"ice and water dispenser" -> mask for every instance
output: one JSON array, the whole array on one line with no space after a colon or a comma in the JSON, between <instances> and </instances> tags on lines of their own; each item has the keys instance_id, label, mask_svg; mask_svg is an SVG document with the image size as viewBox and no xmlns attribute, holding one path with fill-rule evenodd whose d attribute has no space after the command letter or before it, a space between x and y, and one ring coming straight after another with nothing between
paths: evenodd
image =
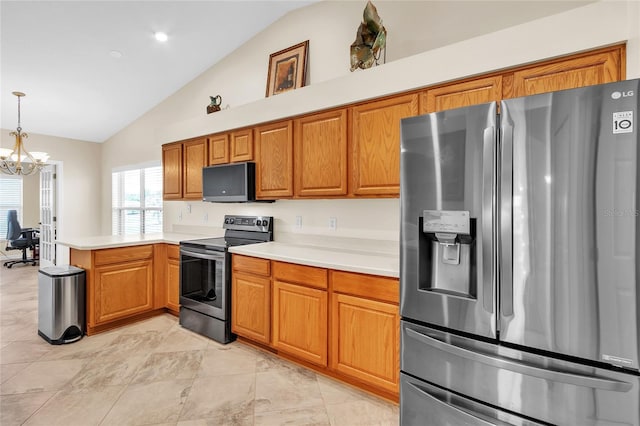
<instances>
[{"instance_id":1,"label":"ice and water dispenser","mask_svg":"<svg viewBox=\"0 0 640 426\"><path fill-rule=\"evenodd\" d=\"M455 296L470 298L476 298L475 267L475 219L470 217L469 211L424 210L421 220L420 253L420 289L443 293Z\"/></svg>"}]
</instances>

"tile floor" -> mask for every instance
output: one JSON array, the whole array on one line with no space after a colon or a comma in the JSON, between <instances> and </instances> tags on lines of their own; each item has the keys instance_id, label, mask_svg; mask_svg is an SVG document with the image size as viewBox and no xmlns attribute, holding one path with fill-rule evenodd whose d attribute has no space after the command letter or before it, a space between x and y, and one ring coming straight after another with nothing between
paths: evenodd
<instances>
[{"instance_id":1,"label":"tile floor","mask_svg":"<svg viewBox=\"0 0 640 426\"><path fill-rule=\"evenodd\" d=\"M1 426L20 425L178 425L182 426L227 425L397 425L399 416L397 406L243 344L222 345L180 327L175 317L167 314L112 331L85 338L73 344L58 346L50 345L37 335L37 267L16 266L12 269L0 268L0 420Z\"/></svg>"}]
</instances>

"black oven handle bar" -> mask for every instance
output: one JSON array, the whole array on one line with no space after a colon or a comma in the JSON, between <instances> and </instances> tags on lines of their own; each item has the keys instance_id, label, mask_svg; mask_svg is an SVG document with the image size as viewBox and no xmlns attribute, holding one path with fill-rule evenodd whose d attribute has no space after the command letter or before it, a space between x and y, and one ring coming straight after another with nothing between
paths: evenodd
<instances>
[{"instance_id":1,"label":"black oven handle bar","mask_svg":"<svg viewBox=\"0 0 640 426\"><path fill-rule=\"evenodd\" d=\"M190 249L180 248L180 254L202 259L208 260L219 259L224 260L225 255L225 251L216 251L204 249L198 249L188 248Z\"/></svg>"}]
</instances>

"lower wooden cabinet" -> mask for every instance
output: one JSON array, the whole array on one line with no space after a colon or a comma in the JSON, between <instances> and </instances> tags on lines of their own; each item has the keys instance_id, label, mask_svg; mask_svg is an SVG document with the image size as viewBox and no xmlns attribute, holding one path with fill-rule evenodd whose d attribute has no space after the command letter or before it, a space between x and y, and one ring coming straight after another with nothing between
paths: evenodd
<instances>
[{"instance_id":1,"label":"lower wooden cabinet","mask_svg":"<svg viewBox=\"0 0 640 426\"><path fill-rule=\"evenodd\" d=\"M280 350L310 362L323 366L327 366L327 291L298 285L275 281L273 285L273 346Z\"/></svg>"},{"instance_id":2,"label":"lower wooden cabinet","mask_svg":"<svg viewBox=\"0 0 640 426\"><path fill-rule=\"evenodd\" d=\"M394 400L399 397L399 332L400 328L398 279L328 269L238 255L234 254L232 280L232 330L241 337L268 346L282 356L296 360L308 367Z\"/></svg>"},{"instance_id":3,"label":"lower wooden cabinet","mask_svg":"<svg viewBox=\"0 0 640 426\"><path fill-rule=\"evenodd\" d=\"M180 284L180 269L179 246L175 245L168 245L167 250L166 277L167 289L166 287L167 297L166 306L169 311L174 314L179 314L180 304L179 300Z\"/></svg>"},{"instance_id":4,"label":"lower wooden cabinet","mask_svg":"<svg viewBox=\"0 0 640 426\"><path fill-rule=\"evenodd\" d=\"M135 246L90 250L70 249L70 264L86 270L86 331L89 336L98 333L169 311L175 314L179 314L179 245L159 243Z\"/></svg>"},{"instance_id":5,"label":"lower wooden cabinet","mask_svg":"<svg viewBox=\"0 0 640 426\"><path fill-rule=\"evenodd\" d=\"M399 380L399 314L397 305L341 294L333 293L331 304L332 319L331 342L332 351L330 367L334 370L374 386L382 388L391 392L398 392Z\"/></svg>"},{"instance_id":6,"label":"lower wooden cabinet","mask_svg":"<svg viewBox=\"0 0 640 426\"><path fill-rule=\"evenodd\" d=\"M95 272L95 297L94 301L95 317L95 324L98 325L132 315L153 310L153 260L143 260L111 265L96 267Z\"/></svg>"},{"instance_id":7,"label":"lower wooden cabinet","mask_svg":"<svg viewBox=\"0 0 640 426\"><path fill-rule=\"evenodd\" d=\"M94 329L116 321L137 316L154 310L154 249L152 245L126 247L96 250L85 252L71 251L71 264L87 269L87 331L90 335Z\"/></svg>"},{"instance_id":8,"label":"lower wooden cabinet","mask_svg":"<svg viewBox=\"0 0 640 426\"><path fill-rule=\"evenodd\" d=\"M399 348L400 344L399 280L395 278L377 276L340 271L330 271L329 278L333 292L331 300L330 363L331 369L359 381L396 394L399 392Z\"/></svg>"},{"instance_id":9,"label":"lower wooden cabinet","mask_svg":"<svg viewBox=\"0 0 640 426\"><path fill-rule=\"evenodd\" d=\"M269 344L271 340L271 293L270 264L269 260L233 255L232 262L232 332L264 344Z\"/></svg>"}]
</instances>

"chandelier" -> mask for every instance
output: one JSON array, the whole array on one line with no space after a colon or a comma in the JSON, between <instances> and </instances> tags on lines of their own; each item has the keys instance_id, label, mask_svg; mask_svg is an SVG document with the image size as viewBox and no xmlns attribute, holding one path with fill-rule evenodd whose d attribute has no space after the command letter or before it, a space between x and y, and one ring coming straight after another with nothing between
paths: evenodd
<instances>
[{"instance_id":1,"label":"chandelier","mask_svg":"<svg viewBox=\"0 0 640 426\"><path fill-rule=\"evenodd\" d=\"M21 92L12 92L18 99L18 125L16 131L9 134L15 137L15 144L13 149L4 148L0 148L0 169L3 173L13 175L30 175L39 171L45 164L49 157L47 153L43 152L35 152L29 153L23 145L23 138L28 138L27 134L23 132L20 123L20 100L25 94Z\"/></svg>"}]
</instances>

